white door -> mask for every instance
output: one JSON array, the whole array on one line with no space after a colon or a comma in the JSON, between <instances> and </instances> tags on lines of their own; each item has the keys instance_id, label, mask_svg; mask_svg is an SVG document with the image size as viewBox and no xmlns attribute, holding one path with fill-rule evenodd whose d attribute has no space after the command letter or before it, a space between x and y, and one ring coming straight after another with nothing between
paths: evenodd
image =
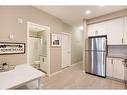
<instances>
[{"instance_id":1,"label":"white door","mask_svg":"<svg viewBox=\"0 0 127 95\"><path fill-rule=\"evenodd\" d=\"M67 34L62 34L62 68L64 68L68 66L70 66L71 62L71 36Z\"/></svg>"}]
</instances>

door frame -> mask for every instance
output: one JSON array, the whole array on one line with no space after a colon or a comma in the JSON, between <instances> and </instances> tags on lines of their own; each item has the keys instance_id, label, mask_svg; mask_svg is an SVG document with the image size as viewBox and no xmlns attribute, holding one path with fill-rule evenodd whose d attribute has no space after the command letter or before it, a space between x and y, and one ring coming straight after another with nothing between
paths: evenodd
<instances>
[{"instance_id":1,"label":"door frame","mask_svg":"<svg viewBox=\"0 0 127 95\"><path fill-rule=\"evenodd\" d=\"M63 34L64 35L67 35L69 37L70 41L69 40L70 44L70 64L69 62L68 66L71 66L71 41L72 35L73 34L69 33L62 32L61 34L61 38ZM63 68L62 65L63 62L61 60L61 68ZM61 50L62 52L62 42L61 44ZM62 53L61 52L61 57L62 57ZM62 40L62 38L60 39ZM66 67L65 66L65 68L66 68Z\"/></svg>"},{"instance_id":2,"label":"door frame","mask_svg":"<svg viewBox=\"0 0 127 95\"><path fill-rule=\"evenodd\" d=\"M27 64L29 64L29 35L30 29L30 25L35 25L36 26L45 28L47 33L47 67L48 71L47 69L47 75L50 76L50 27L48 26L46 26L38 24L31 22L28 21L27 24L27 51L26 49L27 53L26 51L27 55Z\"/></svg>"}]
</instances>

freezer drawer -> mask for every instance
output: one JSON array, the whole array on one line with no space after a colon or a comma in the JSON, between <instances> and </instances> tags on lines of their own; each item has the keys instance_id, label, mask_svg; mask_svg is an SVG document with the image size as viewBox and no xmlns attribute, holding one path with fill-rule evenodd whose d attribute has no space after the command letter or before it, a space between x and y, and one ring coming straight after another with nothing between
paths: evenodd
<instances>
[{"instance_id":1,"label":"freezer drawer","mask_svg":"<svg viewBox=\"0 0 127 95\"><path fill-rule=\"evenodd\" d=\"M85 61L86 59L85 64L85 71L89 73L104 77L106 76L105 72L106 73L105 69L106 57L106 52L92 51L86 51L85 57L86 55Z\"/></svg>"}]
</instances>

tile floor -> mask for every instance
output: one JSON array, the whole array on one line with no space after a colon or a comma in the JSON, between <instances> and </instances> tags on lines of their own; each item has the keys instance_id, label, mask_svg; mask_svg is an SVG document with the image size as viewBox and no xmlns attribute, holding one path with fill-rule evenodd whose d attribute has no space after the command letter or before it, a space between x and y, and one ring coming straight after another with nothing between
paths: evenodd
<instances>
[{"instance_id":1,"label":"tile floor","mask_svg":"<svg viewBox=\"0 0 127 95\"><path fill-rule=\"evenodd\" d=\"M125 89L125 84L123 83L112 80L99 77L84 73L82 69L82 64L78 64L74 65L70 67L63 69L62 72L59 73L51 77L47 77L43 78L43 81L44 85L43 89Z\"/></svg>"},{"instance_id":2,"label":"tile floor","mask_svg":"<svg viewBox=\"0 0 127 95\"><path fill-rule=\"evenodd\" d=\"M46 77L42 78L43 84L42 89L85 89L83 90L88 89L125 89L125 84L123 83L112 80L105 78L103 78L99 77L84 73L82 69L82 64L80 63L64 69L59 73L57 73L57 74L50 77ZM33 89L35 86L31 84L28 85L20 88L21 89Z\"/></svg>"}]
</instances>

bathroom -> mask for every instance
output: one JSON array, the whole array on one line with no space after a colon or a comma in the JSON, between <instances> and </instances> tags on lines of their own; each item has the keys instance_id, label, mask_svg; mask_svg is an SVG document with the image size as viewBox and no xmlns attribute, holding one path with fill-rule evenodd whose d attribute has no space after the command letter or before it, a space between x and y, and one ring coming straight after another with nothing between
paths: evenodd
<instances>
[{"instance_id":1,"label":"bathroom","mask_svg":"<svg viewBox=\"0 0 127 95\"><path fill-rule=\"evenodd\" d=\"M35 25L30 25L29 30L29 41L28 39L29 43L28 41L29 45L29 64L41 71L47 73L48 68L47 61L47 36L46 29L42 27L39 27Z\"/></svg>"}]
</instances>

